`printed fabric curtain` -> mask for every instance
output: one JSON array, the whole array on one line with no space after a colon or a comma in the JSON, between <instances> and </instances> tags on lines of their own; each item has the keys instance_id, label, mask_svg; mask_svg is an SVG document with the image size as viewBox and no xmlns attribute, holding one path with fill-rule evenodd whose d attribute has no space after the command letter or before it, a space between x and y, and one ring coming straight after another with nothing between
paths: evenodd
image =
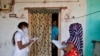
<instances>
[{"instance_id":1,"label":"printed fabric curtain","mask_svg":"<svg viewBox=\"0 0 100 56\"><path fill-rule=\"evenodd\" d=\"M51 29L52 23L51 25L52 18L52 14L50 13L33 13L29 14L30 19L29 17L30 23L30 25L31 37L35 37L35 36L39 38L39 40L31 46L30 51L30 52L29 56L51 56Z\"/></svg>"},{"instance_id":2,"label":"printed fabric curtain","mask_svg":"<svg viewBox=\"0 0 100 56\"><path fill-rule=\"evenodd\" d=\"M60 11L60 9L52 9L38 8L30 8L32 9L28 9L29 15L29 26L31 35L30 33L31 38L32 37L36 37L35 36L39 38L39 40L31 46L30 51L30 52L29 56L51 56L52 55L51 44L51 34L52 20L52 13L59 13Z\"/></svg>"}]
</instances>

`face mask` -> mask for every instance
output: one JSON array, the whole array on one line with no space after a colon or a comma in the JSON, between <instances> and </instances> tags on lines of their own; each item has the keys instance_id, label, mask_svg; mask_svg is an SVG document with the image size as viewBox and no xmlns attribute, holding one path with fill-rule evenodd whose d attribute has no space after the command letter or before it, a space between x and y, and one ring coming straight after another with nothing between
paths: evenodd
<instances>
[{"instance_id":1,"label":"face mask","mask_svg":"<svg viewBox=\"0 0 100 56\"><path fill-rule=\"evenodd\" d=\"M22 30L26 33L28 33L28 29L26 28L25 28Z\"/></svg>"}]
</instances>

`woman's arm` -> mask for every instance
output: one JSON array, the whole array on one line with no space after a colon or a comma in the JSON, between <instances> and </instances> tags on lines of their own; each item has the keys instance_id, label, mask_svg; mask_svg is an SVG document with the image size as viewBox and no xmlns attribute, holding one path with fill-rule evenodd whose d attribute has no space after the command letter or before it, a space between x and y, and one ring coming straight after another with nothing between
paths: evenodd
<instances>
[{"instance_id":1,"label":"woman's arm","mask_svg":"<svg viewBox=\"0 0 100 56\"><path fill-rule=\"evenodd\" d=\"M20 50L30 45L33 41L32 39L31 41L23 45L22 46L22 41L17 41L18 46Z\"/></svg>"},{"instance_id":2,"label":"woman's arm","mask_svg":"<svg viewBox=\"0 0 100 56\"><path fill-rule=\"evenodd\" d=\"M68 45L66 48L62 49L68 53L70 51L72 51L70 50L74 48L74 44L71 43L69 44Z\"/></svg>"}]
</instances>

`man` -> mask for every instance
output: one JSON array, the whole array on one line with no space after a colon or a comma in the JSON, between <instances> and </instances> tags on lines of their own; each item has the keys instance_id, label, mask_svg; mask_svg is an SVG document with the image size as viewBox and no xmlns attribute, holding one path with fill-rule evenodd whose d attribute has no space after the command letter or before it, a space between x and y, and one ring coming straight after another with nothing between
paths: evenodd
<instances>
[{"instance_id":1,"label":"man","mask_svg":"<svg viewBox=\"0 0 100 56\"><path fill-rule=\"evenodd\" d=\"M58 32L57 21L55 20L53 21L52 22L52 40L57 40L58 38L59 30ZM57 48L53 43L52 46L52 56L57 56Z\"/></svg>"}]
</instances>

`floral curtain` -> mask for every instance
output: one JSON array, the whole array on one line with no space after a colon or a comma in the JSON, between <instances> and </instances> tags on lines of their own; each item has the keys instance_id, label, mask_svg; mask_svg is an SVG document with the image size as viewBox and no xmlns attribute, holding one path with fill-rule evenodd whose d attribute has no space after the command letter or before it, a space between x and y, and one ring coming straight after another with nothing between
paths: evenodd
<instances>
[{"instance_id":1,"label":"floral curtain","mask_svg":"<svg viewBox=\"0 0 100 56\"><path fill-rule=\"evenodd\" d=\"M29 56L51 56L52 52L51 47L51 34L52 20L52 13L59 13L60 11L60 9L53 9L39 8L30 8L29 10L28 8L29 16L29 27L30 35L31 37L35 37L35 36L39 38L39 40L31 46L30 51L30 52Z\"/></svg>"},{"instance_id":2,"label":"floral curtain","mask_svg":"<svg viewBox=\"0 0 100 56\"><path fill-rule=\"evenodd\" d=\"M31 36L34 37L35 37L35 36L39 38L39 40L35 43L32 45L30 51L31 49L30 54L29 56L51 56L51 23L52 17L51 19L52 15L51 13L44 13L46 14L42 13L34 13L29 15L32 17L29 19L31 24L30 26L31 32Z\"/></svg>"}]
</instances>

